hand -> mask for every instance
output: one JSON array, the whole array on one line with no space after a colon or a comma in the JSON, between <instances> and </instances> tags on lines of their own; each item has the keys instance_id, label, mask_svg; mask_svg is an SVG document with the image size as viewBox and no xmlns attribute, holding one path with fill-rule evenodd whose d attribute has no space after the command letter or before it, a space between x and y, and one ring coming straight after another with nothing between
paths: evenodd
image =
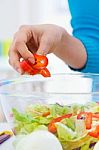
<instances>
[{"instance_id":1,"label":"hand","mask_svg":"<svg viewBox=\"0 0 99 150\"><path fill-rule=\"evenodd\" d=\"M64 28L54 25L38 25L36 26L24 26L20 27L19 31L15 34L12 44L9 51L9 62L19 73L23 74L25 72L21 69L20 64L20 59L23 58L24 60L28 60L30 62L34 64L35 62L35 60L33 54L36 53L40 55L45 55L49 53L53 53L61 59L67 64L72 67L78 69L78 68L82 68L85 65L87 58L86 50L84 46L80 40L68 34Z\"/></svg>"},{"instance_id":2,"label":"hand","mask_svg":"<svg viewBox=\"0 0 99 150\"><path fill-rule=\"evenodd\" d=\"M54 25L39 25L35 26L24 26L20 27L19 31L15 34L14 38L9 51L9 62L13 67L16 70L20 73L22 74L24 73L20 66L20 59L22 58L29 61L34 64L35 62L35 60L33 56L33 53L36 53L41 55L45 55L52 52L56 51L57 48L59 48L59 46L62 40L63 36L66 31L62 28L58 26Z\"/></svg>"}]
</instances>

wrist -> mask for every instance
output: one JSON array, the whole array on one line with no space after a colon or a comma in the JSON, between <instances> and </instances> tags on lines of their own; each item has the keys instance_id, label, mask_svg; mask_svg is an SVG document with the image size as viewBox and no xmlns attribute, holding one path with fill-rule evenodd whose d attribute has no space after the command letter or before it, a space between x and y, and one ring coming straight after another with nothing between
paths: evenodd
<instances>
[{"instance_id":1,"label":"wrist","mask_svg":"<svg viewBox=\"0 0 99 150\"><path fill-rule=\"evenodd\" d=\"M64 61L66 64L73 68L78 69L83 68L86 63L87 59L87 55L86 50L84 46L81 41L74 37L73 37L70 35L64 30L63 34L62 32L61 40L58 45L54 52L54 54Z\"/></svg>"}]
</instances>

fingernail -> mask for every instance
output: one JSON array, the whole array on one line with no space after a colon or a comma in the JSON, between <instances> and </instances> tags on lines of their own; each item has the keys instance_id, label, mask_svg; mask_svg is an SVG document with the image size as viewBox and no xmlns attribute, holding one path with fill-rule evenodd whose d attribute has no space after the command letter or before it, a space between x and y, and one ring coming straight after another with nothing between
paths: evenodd
<instances>
[{"instance_id":1,"label":"fingernail","mask_svg":"<svg viewBox=\"0 0 99 150\"><path fill-rule=\"evenodd\" d=\"M35 62L36 61L32 58L28 58L28 61L32 63L33 65Z\"/></svg>"}]
</instances>

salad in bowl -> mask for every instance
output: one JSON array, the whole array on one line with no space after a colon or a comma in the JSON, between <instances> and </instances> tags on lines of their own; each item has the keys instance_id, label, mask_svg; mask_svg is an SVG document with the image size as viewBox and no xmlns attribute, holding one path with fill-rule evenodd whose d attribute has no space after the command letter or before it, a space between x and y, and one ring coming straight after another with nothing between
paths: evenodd
<instances>
[{"instance_id":1,"label":"salad in bowl","mask_svg":"<svg viewBox=\"0 0 99 150\"><path fill-rule=\"evenodd\" d=\"M83 75L75 74L55 74L50 77L46 78L42 76L24 76L10 81L12 83L1 86L0 90L1 94L1 103L6 120L13 125L13 130L16 136L15 149L18 150L45 150L49 148L52 150L93 150L95 145L99 140L99 102L99 75L89 75L81 74Z\"/></svg>"},{"instance_id":2,"label":"salad in bowl","mask_svg":"<svg viewBox=\"0 0 99 150\"><path fill-rule=\"evenodd\" d=\"M57 103L55 104L36 104L27 106L23 113L22 113L18 111L14 108L12 110L14 121L14 131L16 135L25 135L27 136L32 133L36 131L47 131L54 135L59 141L61 143L63 150L93 150L95 145L99 140L99 103L93 102L89 102L84 105L77 104L73 104L68 106L66 105L61 105Z\"/></svg>"}]
</instances>

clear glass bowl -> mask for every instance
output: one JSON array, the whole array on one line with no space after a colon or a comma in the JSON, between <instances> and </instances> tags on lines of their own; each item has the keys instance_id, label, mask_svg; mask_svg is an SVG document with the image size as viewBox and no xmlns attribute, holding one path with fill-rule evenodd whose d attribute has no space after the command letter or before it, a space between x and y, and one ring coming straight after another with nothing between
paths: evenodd
<instances>
[{"instance_id":1,"label":"clear glass bowl","mask_svg":"<svg viewBox=\"0 0 99 150\"><path fill-rule=\"evenodd\" d=\"M22 76L15 79L9 80L3 82L1 87L0 88L1 98L1 102L5 116L8 122L10 122L12 121L11 114L10 116L12 108L15 108L20 111L23 112L26 107L27 106L31 104L40 103L45 103L49 104L58 103L62 105L66 104L68 105L72 103L78 103L83 104L90 101L99 101L99 75L97 74L55 74L51 76L53 77L47 78L45 78L39 75L33 76Z\"/></svg>"},{"instance_id":2,"label":"clear glass bowl","mask_svg":"<svg viewBox=\"0 0 99 150\"><path fill-rule=\"evenodd\" d=\"M5 122L5 116L2 108L1 101L0 99L0 123L3 122Z\"/></svg>"}]
</instances>

